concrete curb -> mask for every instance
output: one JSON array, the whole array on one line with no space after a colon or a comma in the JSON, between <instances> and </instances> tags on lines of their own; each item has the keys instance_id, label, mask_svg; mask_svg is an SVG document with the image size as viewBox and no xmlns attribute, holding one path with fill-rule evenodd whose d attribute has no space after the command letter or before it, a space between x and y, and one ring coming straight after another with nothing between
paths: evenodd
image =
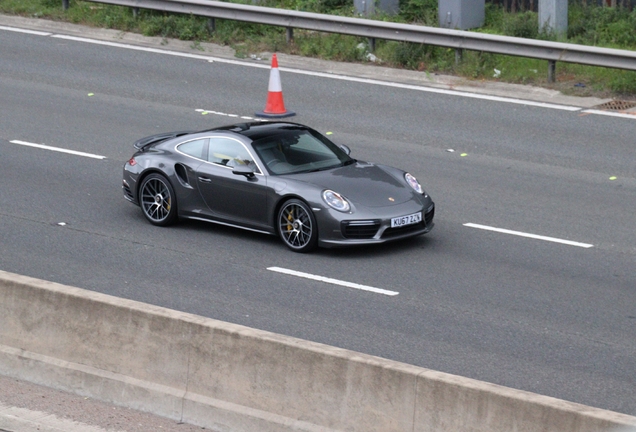
<instances>
[{"instance_id":1,"label":"concrete curb","mask_svg":"<svg viewBox=\"0 0 636 432\"><path fill-rule=\"evenodd\" d=\"M456 431L599 432L621 426L636 425L636 418L624 415L417 367L384 359L84 290L0 271L0 374L6 375L216 430L266 431L396 431Z\"/></svg>"}]
</instances>

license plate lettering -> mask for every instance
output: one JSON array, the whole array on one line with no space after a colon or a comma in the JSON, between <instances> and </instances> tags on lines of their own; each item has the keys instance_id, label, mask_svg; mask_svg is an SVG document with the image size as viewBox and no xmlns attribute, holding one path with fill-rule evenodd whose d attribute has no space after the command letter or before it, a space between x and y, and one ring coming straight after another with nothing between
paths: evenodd
<instances>
[{"instance_id":1,"label":"license plate lettering","mask_svg":"<svg viewBox=\"0 0 636 432\"><path fill-rule=\"evenodd\" d=\"M391 219L391 226L392 228L405 226L419 223L422 219L422 212L412 214L408 215L394 218Z\"/></svg>"}]
</instances>

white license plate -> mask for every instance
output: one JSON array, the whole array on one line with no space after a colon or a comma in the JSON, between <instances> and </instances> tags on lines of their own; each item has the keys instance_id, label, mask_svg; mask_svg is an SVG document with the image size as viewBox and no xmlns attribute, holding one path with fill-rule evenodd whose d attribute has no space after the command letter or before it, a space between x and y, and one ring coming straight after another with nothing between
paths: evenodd
<instances>
[{"instance_id":1,"label":"white license plate","mask_svg":"<svg viewBox=\"0 0 636 432\"><path fill-rule=\"evenodd\" d=\"M391 226L392 228L405 226L409 225L416 224L422 221L422 212L418 212L413 214L394 218L391 219Z\"/></svg>"}]
</instances>

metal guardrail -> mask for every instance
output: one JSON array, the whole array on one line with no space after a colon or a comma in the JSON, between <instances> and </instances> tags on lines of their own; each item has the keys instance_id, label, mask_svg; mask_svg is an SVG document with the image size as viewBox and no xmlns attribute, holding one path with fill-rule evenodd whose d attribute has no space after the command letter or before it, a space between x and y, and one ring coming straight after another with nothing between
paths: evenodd
<instances>
[{"instance_id":1,"label":"metal guardrail","mask_svg":"<svg viewBox=\"0 0 636 432\"><path fill-rule=\"evenodd\" d=\"M622 50L581 45L486 34L473 32L379 21L248 5L206 0L85 0L91 2L132 7L135 11L140 8L207 17L286 27L289 41L292 37L294 28L365 37L373 41L379 39L426 44L456 49L456 59L460 60L463 49L546 60L549 62L548 81L555 82L556 61L636 71L636 51ZM64 0L66 8L69 0Z\"/></svg>"}]
</instances>

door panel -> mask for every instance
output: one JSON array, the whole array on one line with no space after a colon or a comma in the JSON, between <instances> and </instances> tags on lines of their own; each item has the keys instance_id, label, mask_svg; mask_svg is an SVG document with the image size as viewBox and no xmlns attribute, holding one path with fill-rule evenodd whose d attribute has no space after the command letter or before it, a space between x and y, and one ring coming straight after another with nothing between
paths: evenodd
<instances>
[{"instance_id":1,"label":"door panel","mask_svg":"<svg viewBox=\"0 0 636 432\"><path fill-rule=\"evenodd\" d=\"M232 173L233 166L246 165L258 169L253 163L253 159L243 144L235 140L227 138L211 138L208 153L208 162L200 165L196 173L199 190L206 204L215 216L238 224L256 226L261 228L267 226L267 177L257 174L250 178Z\"/></svg>"}]
</instances>

